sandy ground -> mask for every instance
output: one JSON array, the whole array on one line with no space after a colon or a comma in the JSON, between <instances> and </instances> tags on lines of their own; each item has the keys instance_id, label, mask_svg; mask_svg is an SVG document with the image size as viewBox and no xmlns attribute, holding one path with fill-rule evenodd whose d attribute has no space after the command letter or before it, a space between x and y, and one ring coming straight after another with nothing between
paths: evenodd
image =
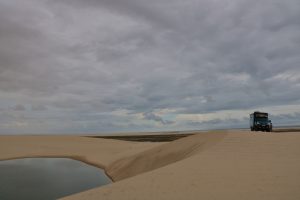
<instances>
[{"instance_id":1,"label":"sandy ground","mask_svg":"<svg viewBox=\"0 0 300 200\"><path fill-rule=\"evenodd\" d=\"M122 158L134 155L138 152L141 152L162 144L158 143L142 142L144 143L122 141L116 140L92 138L76 136L0 136L0 160L5 160L9 159L33 157L65 157L79 160L98 167L105 169L112 163Z\"/></svg>"},{"instance_id":2,"label":"sandy ground","mask_svg":"<svg viewBox=\"0 0 300 200\"><path fill-rule=\"evenodd\" d=\"M218 131L216 132L200 133L170 142L160 143L138 142L119 141L115 140L69 136L0 136L0 159L7 159L23 157L49 156L56 157L69 157L87 162L104 168L109 176L113 178L114 183L63 198L63 200L92 199L131 200L146 200L159 199L164 200L203 199L207 200L214 199L223 199L227 200L238 199L258 199L279 200L300 199L300 133L287 132L283 133L256 133L245 131Z\"/></svg>"}]
</instances>

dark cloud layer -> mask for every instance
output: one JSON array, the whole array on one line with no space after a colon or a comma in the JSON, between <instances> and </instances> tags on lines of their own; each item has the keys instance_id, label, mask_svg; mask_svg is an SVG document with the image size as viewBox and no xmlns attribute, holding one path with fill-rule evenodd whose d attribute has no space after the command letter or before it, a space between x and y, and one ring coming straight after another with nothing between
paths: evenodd
<instances>
[{"instance_id":1,"label":"dark cloud layer","mask_svg":"<svg viewBox=\"0 0 300 200\"><path fill-rule=\"evenodd\" d=\"M145 112L147 113L143 113L144 119L149 120L153 120L160 123L164 125L168 124L172 124L174 122L167 120L165 120L161 117L151 112Z\"/></svg>"},{"instance_id":2,"label":"dark cloud layer","mask_svg":"<svg viewBox=\"0 0 300 200\"><path fill-rule=\"evenodd\" d=\"M0 133L51 132L57 133L146 130L195 129L224 126L247 126L244 117L248 117L249 111L261 108L270 112L275 112L274 116L292 116L282 118L281 124L297 121L300 105L300 5L298 0L281 1L277 0L221 0L217 1L205 0L168 1L162 0L147 1L142 0L29 0L1 0L0 8ZM230 115L227 111L240 112L233 119L222 114ZM290 106L288 111L284 106Z\"/></svg>"}]
</instances>

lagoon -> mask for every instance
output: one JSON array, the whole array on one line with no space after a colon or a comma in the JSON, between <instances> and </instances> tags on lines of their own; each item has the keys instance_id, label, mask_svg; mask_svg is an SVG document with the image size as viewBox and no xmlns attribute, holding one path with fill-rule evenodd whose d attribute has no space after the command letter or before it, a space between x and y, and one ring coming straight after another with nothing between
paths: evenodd
<instances>
[{"instance_id":1,"label":"lagoon","mask_svg":"<svg viewBox=\"0 0 300 200\"><path fill-rule=\"evenodd\" d=\"M0 161L0 200L14 200L18 199L27 200L51 200L59 198L93 188L111 183L111 181L105 174L103 170L89 165L82 162L66 158L27 158L23 159L19 159Z\"/></svg>"}]
</instances>

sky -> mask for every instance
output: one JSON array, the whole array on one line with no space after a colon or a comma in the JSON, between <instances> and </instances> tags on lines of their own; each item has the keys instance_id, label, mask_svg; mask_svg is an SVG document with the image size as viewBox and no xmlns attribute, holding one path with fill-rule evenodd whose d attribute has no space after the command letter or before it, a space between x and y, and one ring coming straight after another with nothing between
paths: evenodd
<instances>
[{"instance_id":1,"label":"sky","mask_svg":"<svg viewBox=\"0 0 300 200\"><path fill-rule=\"evenodd\" d=\"M0 0L0 134L45 134L92 133L142 131L193 130L248 127L249 114L256 110L269 112L274 126L285 125L300 125L300 4L299 0L151 0Z\"/></svg>"}]
</instances>

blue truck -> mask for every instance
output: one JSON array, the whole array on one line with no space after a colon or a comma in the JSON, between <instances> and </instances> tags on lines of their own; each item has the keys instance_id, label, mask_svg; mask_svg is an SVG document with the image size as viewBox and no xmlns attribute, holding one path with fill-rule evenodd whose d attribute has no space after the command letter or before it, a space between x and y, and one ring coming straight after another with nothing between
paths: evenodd
<instances>
[{"instance_id":1,"label":"blue truck","mask_svg":"<svg viewBox=\"0 0 300 200\"><path fill-rule=\"evenodd\" d=\"M253 131L261 131L272 132L272 123L269 117L268 113L261 112L257 111L254 111L256 112L250 114L250 130Z\"/></svg>"}]
</instances>

